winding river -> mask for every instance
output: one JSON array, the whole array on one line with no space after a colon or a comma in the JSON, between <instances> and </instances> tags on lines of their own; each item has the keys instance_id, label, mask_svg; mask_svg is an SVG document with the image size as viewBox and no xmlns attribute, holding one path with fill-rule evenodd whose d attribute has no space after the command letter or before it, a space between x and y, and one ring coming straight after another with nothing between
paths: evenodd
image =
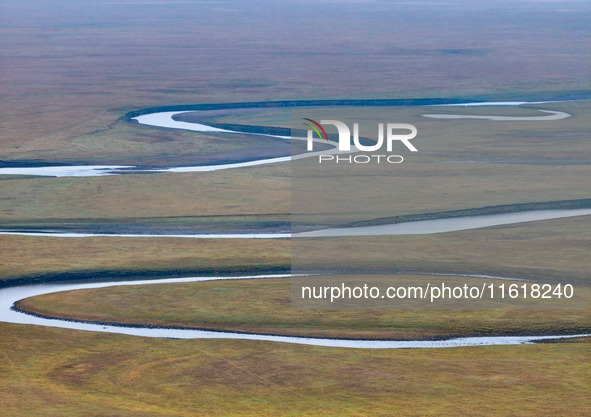
<instances>
[{"instance_id":1,"label":"winding river","mask_svg":"<svg viewBox=\"0 0 591 417\"><path fill-rule=\"evenodd\" d=\"M290 275L265 275L261 276L199 277L67 284L53 283L0 288L0 321L12 323L28 324L140 336L186 339L203 338L216 338L269 341L333 347L385 349L414 348L440 348L449 347L517 344L570 337L589 337L589 333L580 335L472 337L432 341L409 341L312 338L186 329L104 324L36 316L13 309L14 304L23 298L56 292L125 285L151 285L164 283L199 282L215 280L226 280L284 278ZM252 238L329 237L421 234L441 233L533 221L587 215L591 214L591 209L570 209L566 210L545 210L411 222L384 225L326 229L295 234L284 233L236 234L170 234L166 235L73 233L44 231L1 231L2 234L75 238L98 236L135 237L214 238ZM58 177L71 176L76 177L114 175L137 172L206 172L285 162L298 158L337 153L335 142L329 142L334 148L323 151L290 156L262 159L238 163L198 166L189 166L147 170L140 170L134 166L101 165L0 168L0 175L33 175ZM132 117L138 123L155 127L205 132L244 133L196 123L189 123L174 120L174 116L190 110L176 110L155 112ZM539 110L547 115L521 117L509 116L475 116L452 114L424 114L426 118L477 118L498 121L527 120L557 120L570 117L568 113L544 110ZM549 102L492 102L486 103L453 102L434 104L440 106L516 106L524 104L540 104ZM286 136L266 134L280 139L291 140ZM492 279L507 279L511 278L492 277Z\"/></svg>"},{"instance_id":2,"label":"winding river","mask_svg":"<svg viewBox=\"0 0 591 417\"><path fill-rule=\"evenodd\" d=\"M127 325L115 325L60 319L51 319L28 314L12 309L14 303L24 298L56 292L127 285L151 285L167 283L198 282L217 280L232 280L278 278L287 278L291 275L263 275L259 276L209 277L172 278L154 280L64 284L57 283L19 286L0 289L0 320L4 322L45 326L148 337L184 339L228 339L268 341L330 347L378 349L425 348L442 348L493 345L508 345L530 343L534 341L576 337L586 337L591 335L585 334L562 336L510 336L488 337L469 337L440 340L414 340L408 341L314 338L242 333L157 327L146 327Z\"/></svg>"},{"instance_id":3,"label":"winding river","mask_svg":"<svg viewBox=\"0 0 591 417\"><path fill-rule=\"evenodd\" d=\"M197 123L192 123L175 120L174 117L181 114L200 110L227 109L283 107L325 106L388 106L474 107L491 106L507 106L512 107L530 104L542 104L576 100L545 101L483 102L457 102L453 100L435 99L416 99L414 100L325 100L282 102L244 103L234 103L197 106L192 110L156 111L138 115L129 119L141 124L161 128L185 130L197 132L247 134L262 135L287 140L307 140L302 138L264 133L240 132ZM58 166L20 167L8 167L0 168L0 175L23 175L61 177L85 177L142 173L208 172L288 162L295 159L307 158L324 154L352 153L358 151L353 145L350 152L337 151L337 143L329 141L333 148L328 150L271 158L265 158L236 163L192 166L183 166L155 169L142 169L136 166L110 165L80 165ZM539 116L500 116L449 114L425 114L423 117L445 119L486 119L496 121L528 121L558 120L570 117L569 113L547 110L537 110L548 114Z\"/></svg>"},{"instance_id":4,"label":"winding river","mask_svg":"<svg viewBox=\"0 0 591 417\"><path fill-rule=\"evenodd\" d=\"M45 237L72 238L98 237L145 238L153 237L164 238L222 239L272 239L297 238L317 238L340 237L393 235L417 235L443 233L528 222L591 215L591 209L558 209L556 210L537 210L489 215L467 216L430 220L412 221L400 223L367 226L332 228L296 233L261 233L207 234L142 234L82 233L51 231L35 231L1 230L0 234Z\"/></svg>"}]
</instances>

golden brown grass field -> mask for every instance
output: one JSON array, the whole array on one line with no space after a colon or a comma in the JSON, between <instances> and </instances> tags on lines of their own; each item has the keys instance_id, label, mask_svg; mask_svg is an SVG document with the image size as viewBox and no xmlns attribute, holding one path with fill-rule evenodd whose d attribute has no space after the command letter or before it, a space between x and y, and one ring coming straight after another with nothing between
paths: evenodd
<instances>
[{"instance_id":1,"label":"golden brown grass field","mask_svg":"<svg viewBox=\"0 0 591 417\"><path fill-rule=\"evenodd\" d=\"M479 208L490 206L588 199L590 83L589 36L590 4L577 0L534 2L524 0L436 2L251 0L203 1L3 0L0 7L0 167L58 164L109 164L154 167L183 166L276 152L283 146L267 139L151 128L128 122L124 114L146 108L196 104L325 99L442 98L495 101L585 100L512 107L461 109L473 115L539 116L538 109L565 111L573 116L556 122L498 124L494 121L425 119L421 114L452 112L444 108L371 109L373 120L395 118L416 122L421 134L414 142L421 151L387 174L379 168L328 178L313 164L279 164L204 173L135 174L98 177L48 177L0 175L0 229L39 229L160 232L242 231L286 228L292 211L316 225ZM0 322L0 417L172 416L590 416L591 351L588 337L525 345L429 349L376 350L329 348L258 341L155 339ZM289 279L118 287L44 295L23 301L20 307L46 314L80 319L315 336L409 339L466 335L589 333L591 222L585 216L442 234L366 237L357 242L335 238L327 248L321 240L208 239L95 237L79 239L0 235L0 284L61 280L241 274L290 270L293 249L312 255L298 265L329 276L325 262L343 251L357 251L338 266L345 280L358 270L409 283L439 277L422 273L479 274L521 278L536 282L573 283L576 293L573 303L513 305L492 303L485 308L322 310L295 309L290 305L291 289ZM210 113L211 122L290 127L290 109L268 108ZM346 210L335 211L326 197L327 186L335 198L356 194ZM319 203L311 213L297 197L300 190ZM334 108L315 109L317 117L332 116ZM342 109L340 115L354 118L358 108ZM468 282L466 277L453 276L447 282Z\"/></svg>"},{"instance_id":2,"label":"golden brown grass field","mask_svg":"<svg viewBox=\"0 0 591 417\"><path fill-rule=\"evenodd\" d=\"M214 340L181 341L140 338L26 326L1 324L2 376L2 406L4 415L20 415L202 416L251 415L274 416L362 415L455 416L459 413L474 416L505 415L518 416L547 415L585 415L589 413L588 386L588 339L561 343L499 347L413 350L362 350L338 349L248 341Z\"/></svg>"},{"instance_id":3,"label":"golden brown grass field","mask_svg":"<svg viewBox=\"0 0 591 417\"><path fill-rule=\"evenodd\" d=\"M270 334L284 334L314 337L390 339L399 340L412 340L436 337L501 335L506 334L542 334L571 333L580 334L588 332L591 316L588 307L591 292L588 287L578 287L576 296L566 304L557 301L540 306L534 302L514 306L488 300L475 306L462 307L447 302L440 307L429 306L425 303L410 303L405 306L398 300L393 306L363 310L335 306L327 309L294 309L291 305L291 288L289 279L268 279L261 283L256 280L179 284L166 284L134 288L126 287L71 291L27 298L17 305L21 309L48 316L92 321L157 325ZM402 275L394 277L361 275L354 278L375 284L378 278L397 285L416 285L427 280L434 285L441 282L451 285L473 284L480 285L491 280L425 276ZM347 282L347 276L338 278ZM319 283L324 277L317 277Z\"/></svg>"}]
</instances>

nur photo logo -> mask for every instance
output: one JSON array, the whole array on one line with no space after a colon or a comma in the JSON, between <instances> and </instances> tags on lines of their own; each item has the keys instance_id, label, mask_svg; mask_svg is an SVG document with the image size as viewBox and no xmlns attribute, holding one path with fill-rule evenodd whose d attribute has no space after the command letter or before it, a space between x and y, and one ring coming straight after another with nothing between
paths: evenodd
<instances>
[{"instance_id":1,"label":"nur photo logo","mask_svg":"<svg viewBox=\"0 0 591 417\"><path fill-rule=\"evenodd\" d=\"M380 163L384 161L390 163L401 163L405 159L400 155L392 154L395 144L399 142L412 152L418 152L418 150L410 141L417 136L418 130L414 125L405 123L378 123L378 137L376 142L372 144L362 144L359 135L359 123L352 123L352 135L349 125L339 120L322 120L318 122L309 118L303 118L303 123L307 128L307 151L314 151L314 142L322 141L334 145L338 151L337 153L323 153L318 155L318 163L345 163L366 164L372 162ZM338 135L338 142L331 141L323 125L330 125L337 129ZM385 153L371 153L380 151ZM317 138L313 137L316 132Z\"/></svg>"}]
</instances>

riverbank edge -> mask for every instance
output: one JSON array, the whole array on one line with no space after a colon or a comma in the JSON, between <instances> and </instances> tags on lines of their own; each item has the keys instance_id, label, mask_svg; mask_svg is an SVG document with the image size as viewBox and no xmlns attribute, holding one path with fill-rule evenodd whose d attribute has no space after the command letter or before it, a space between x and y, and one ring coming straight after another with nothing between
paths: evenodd
<instances>
[{"instance_id":1,"label":"riverbank edge","mask_svg":"<svg viewBox=\"0 0 591 417\"><path fill-rule=\"evenodd\" d=\"M494 215L530 211L547 210L570 209L582 209L591 208L591 198L586 199L564 200L560 200L541 202L507 204L490 206L486 206L478 208L453 210L447 211L393 216L377 218L368 220L353 222L341 225L338 227L352 227L373 226L411 222L429 220L436 220L460 217L471 217L489 215Z\"/></svg>"},{"instance_id":2,"label":"riverbank edge","mask_svg":"<svg viewBox=\"0 0 591 417\"><path fill-rule=\"evenodd\" d=\"M239 266L212 268L149 270L128 270L122 269L66 271L62 272L50 272L38 274L31 274L0 280L0 288L16 287L20 286L62 283L110 282L153 279L195 277L212 277L263 275L274 274L291 274L291 265L285 264L273 267L265 266Z\"/></svg>"},{"instance_id":3,"label":"riverbank edge","mask_svg":"<svg viewBox=\"0 0 591 417\"><path fill-rule=\"evenodd\" d=\"M211 103L159 106L130 111L121 118L128 121L133 121L133 118L147 114L165 112L223 110L240 109L265 108L315 107L339 106L374 106L378 107L391 106L419 106L453 104L459 104L469 102L483 102L484 100L464 98L401 98L397 99L335 99L313 100L291 100L248 102L222 103Z\"/></svg>"},{"instance_id":4,"label":"riverbank edge","mask_svg":"<svg viewBox=\"0 0 591 417\"><path fill-rule=\"evenodd\" d=\"M230 330L208 327L172 326L119 322L87 320L83 320L70 317L51 316L20 308L19 305L22 300L18 300L10 309L20 313L44 319L66 321L66 322L92 324L103 326L123 327L144 329L181 330L201 331L233 334L254 335L297 338L306 339L349 340L390 341L402 341L406 342L417 341L441 341L459 338L484 337L503 337L507 336L522 337L537 337L556 336L557 333L565 337L554 340L561 340L577 336L586 338L591 336L580 336L591 334L591 327L577 326L570 328L565 328L558 331L540 331L527 334L520 332L515 332L508 331L496 333L476 332L468 334L455 334L436 336L421 338L402 338L398 339L380 338L356 337L331 337L314 335L279 333L271 333L251 332L236 330ZM273 279L282 279L275 276Z\"/></svg>"},{"instance_id":5,"label":"riverbank edge","mask_svg":"<svg viewBox=\"0 0 591 417\"><path fill-rule=\"evenodd\" d=\"M586 199L564 200L496 205L476 208L414 214L408 214L378 218L330 226L342 228L373 226L430 220L436 220L463 217L468 217L514 213L528 211L570 209L586 209L591 208L591 198ZM105 220L96 223L84 222L79 226L71 226L66 229L59 230L55 228L59 222L53 221L45 226L37 219L33 225L22 221L4 224L0 224L0 232L17 231L28 231L43 232L45 228L50 228L53 233L70 232L86 233L90 230L94 232L104 226ZM300 231L314 230L329 227L324 225L300 225ZM220 233L218 229L214 230L210 229L205 225L200 225L200 232ZM269 228L257 229L248 229L248 233L269 233ZM116 219L108 219L108 227L117 228ZM224 233L242 233L233 229L224 229ZM287 232L286 225L281 225L280 233ZM221 216L207 216L212 219L229 217L226 215ZM125 226L129 228L130 218L125 218ZM253 215L254 217L275 216L276 215ZM151 230L158 229L156 225L151 225ZM73 222L72 218L68 220L69 224ZM163 224L160 229L167 229ZM159 218L149 218L153 221ZM161 219L170 219L168 216ZM219 226L217 223L212 226ZM0 281L0 288L3 286ZM146 221L142 217L141 221ZM281 216L286 214L277 214ZM185 219L190 217L181 217ZM136 231L134 233L142 234Z\"/></svg>"}]
</instances>

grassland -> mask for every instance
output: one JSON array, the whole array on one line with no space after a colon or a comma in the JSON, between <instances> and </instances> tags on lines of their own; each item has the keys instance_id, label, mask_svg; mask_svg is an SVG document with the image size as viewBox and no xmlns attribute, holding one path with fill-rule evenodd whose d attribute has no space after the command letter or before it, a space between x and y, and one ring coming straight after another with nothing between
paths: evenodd
<instances>
[{"instance_id":1,"label":"grassland","mask_svg":"<svg viewBox=\"0 0 591 417\"><path fill-rule=\"evenodd\" d=\"M18 308L41 315L106 323L129 323L139 325L154 325L256 333L338 338L361 338L407 340L461 336L556 334L581 334L590 332L591 313L587 307L591 298L591 288L576 286L574 298L567 300L527 300L516 305L495 300L454 302L439 302L436 308L428 302L397 300L386 302L374 301L373 308L365 309L344 308L341 303L325 303L321 309L295 309L292 303L292 287L289 279L268 279L264 280L227 281L80 290L49 294L28 298L18 303ZM347 276L315 277L306 281L317 285L330 285L351 280L381 286L383 292L387 285L401 286L438 285L444 282L448 286L474 285L478 287L495 281L471 278L400 275L396 276L373 276L357 275L353 277Z\"/></svg>"},{"instance_id":2,"label":"grassland","mask_svg":"<svg viewBox=\"0 0 591 417\"><path fill-rule=\"evenodd\" d=\"M33 275L48 280L47 271L61 271L64 276L76 272L93 271L96 278L107 272L139 276L152 274L251 271L266 271L289 264L290 247L295 244L299 261L295 266L302 267L302 256L311 270L329 267L344 271L405 271L483 274L524 278L534 282L571 283L576 287L578 298L559 305L535 302L525 306L471 304L447 306L445 311L407 307L403 310L388 308L380 310L308 311L292 310L288 281L221 282L165 285L142 288L110 288L64 294L51 294L22 302L21 308L48 315L99 321L167 325L256 332L341 337L345 335L356 337L407 338L461 335L512 333L584 332L588 325L589 280L586 274L589 220L581 217L425 236L368 237L354 242L355 252L337 265L326 261L354 244L347 240L328 243L324 239L267 242L263 240L228 240L138 239L92 238L77 242L66 239L4 236L4 240L12 243L6 249L15 247L14 242L27 242L15 253L13 279ZM398 285L404 283L414 285L428 281L463 282L461 278L417 276L404 278L397 276L392 281ZM37 269L24 269L20 266L36 252ZM347 276L357 282L368 282L358 274ZM465 282L480 284L480 280L471 279ZM337 282L339 277L331 276L329 282ZM44 245L48 239L53 245Z\"/></svg>"},{"instance_id":3,"label":"grassland","mask_svg":"<svg viewBox=\"0 0 591 417\"><path fill-rule=\"evenodd\" d=\"M263 214L290 213L290 189L289 168L280 166L243 169L238 177L231 171L196 174L129 175L113 177L73 178L1 178L3 194L2 223L7 224L23 220L39 222L44 219L99 219L151 218L175 216ZM397 184L388 177L376 175L366 180L375 180L372 190L383 185L394 192L398 199L396 205L390 205L390 215L400 215L420 212L434 212L506 204L588 198L588 194L584 188L573 186L589 173L586 166L551 166L484 164L428 164L408 163L396 168ZM383 207L393 198L391 194L387 200L377 201L376 218L380 212L384 218ZM321 193L325 191L321 185L317 185L306 193ZM356 183L341 184L335 194ZM512 187L507 190L506 183L511 183ZM363 190L353 186L352 191Z\"/></svg>"},{"instance_id":4,"label":"grassland","mask_svg":"<svg viewBox=\"0 0 591 417\"><path fill-rule=\"evenodd\" d=\"M273 215L293 213L310 215L307 211L313 210L314 222L322 224L329 222L325 214L329 212L333 222L344 223L383 217L467 209L488 206L589 198L586 188L575 185L589 174L588 165L589 151L583 139L589 106L587 102L552 104L553 108L571 112L572 118L547 125L525 126L530 137L522 138L523 122L501 125L492 121L446 122L421 121L421 138L416 139L421 151L418 156L407 155L407 162L395 167L378 167L358 172L339 167L338 173L347 175L328 175L308 160L294 165L292 172L287 164L243 169L238 173L233 170L207 173L166 174L84 178L45 178L6 176L0 179L3 193L0 209L0 224L5 227L33 225L55 227L57 221L91 224L108 221L123 228L128 224L138 222L167 223L171 217L185 218L184 225L199 227L199 218L203 216L260 216L253 224L270 222ZM420 116L424 109L412 108L388 117L408 117L410 121ZM175 156L163 155L167 162L183 163L192 156L175 150ZM322 201L338 200L343 200L343 207L321 205ZM386 117L387 110L377 109L374 118ZM209 138L198 135L191 140L208 143ZM513 109L506 111L529 114L532 109ZM134 153L125 147L114 147L126 155ZM141 137L146 127L135 127ZM222 151L225 141L218 138ZM362 203L371 199L372 205Z\"/></svg>"},{"instance_id":5,"label":"grassland","mask_svg":"<svg viewBox=\"0 0 591 417\"><path fill-rule=\"evenodd\" d=\"M568 280L588 286L588 261L586 255L589 249L588 235L589 231L589 220L584 216L579 218L563 219L532 223L510 225L492 228L431 235L367 237L359 238L333 238L328 246L326 239L295 239L292 243L292 267L295 272L332 269L336 270L377 271L429 271L433 272L485 274L550 282Z\"/></svg>"},{"instance_id":6,"label":"grassland","mask_svg":"<svg viewBox=\"0 0 591 417\"><path fill-rule=\"evenodd\" d=\"M0 241L0 251L2 258L1 273L4 283L15 280L23 282L54 280L127 276L132 277L172 275L235 273L249 273L289 270L289 242L284 240L274 241L255 239L224 239L220 240L159 238L130 238L126 239L101 237L97 238L69 239L8 236L1 236Z\"/></svg>"},{"instance_id":7,"label":"grassland","mask_svg":"<svg viewBox=\"0 0 591 417\"><path fill-rule=\"evenodd\" d=\"M143 108L187 104L292 99L446 97L492 100L573 98L589 93L588 27L589 7L586 2L490 2L433 3L426 7L397 2L311 2L302 10L301 2L131 2L8 0L1 3L1 38L0 165L56 163L115 163L151 166L183 165L250 151L254 141L230 142L219 136L150 129L120 120L126 113ZM288 415L391 416L590 415L588 341L517 346L429 350L367 351L226 340L159 340L0 323L0 415L5 416L167 416ZM551 105L574 115L566 123L546 124L524 136L525 125L516 122L501 130L486 121L423 121L420 154L381 179L378 171L364 179L391 192L368 212L367 207L351 206L363 219L344 213L339 222L509 204L590 198L582 180L589 177L588 105ZM77 178L0 177L0 227L100 227L199 230L207 221L224 227L266 224L290 213L290 171L287 164L216 173ZM75 240L0 235L0 276L4 281L256 271L286 267L290 259L290 242L94 238ZM365 239L364 248L377 250L371 265L390 270L488 273L588 284L589 224L582 218L443 235ZM496 325L518 332L532 324L541 332L566 328L586 318L584 310L548 317L531 309L519 313L495 312ZM287 115L275 112L220 116L219 122L274 125ZM407 311L407 334L426 334L425 325L435 317ZM433 321L431 335L469 328L459 323ZM310 170L310 195L322 197L328 183L318 183L318 172ZM467 322L494 334L496 326L480 312ZM212 285L205 294L225 293L238 295L247 289ZM278 296L270 305L284 310L282 287L271 288ZM357 182L334 189L369 192ZM369 317L375 331L383 331L377 319ZM258 295L263 289L249 284L248 291ZM519 109L521 115L534 115L533 109ZM170 300L177 287L160 296ZM330 324L318 318L317 328Z\"/></svg>"},{"instance_id":8,"label":"grassland","mask_svg":"<svg viewBox=\"0 0 591 417\"><path fill-rule=\"evenodd\" d=\"M137 150L137 156L149 151L147 132L129 135L115 129L109 136L101 133L128 111L163 105L279 99L464 96L512 98L527 96L538 98L589 89L588 64L581 58L581 46L586 40L587 23L584 4L573 4L570 13L551 3L539 7L535 19L508 20L502 31L496 29L495 22L504 20L497 6L462 4L452 8L445 22L440 17L445 5L419 10L409 6L384 3L370 6L340 3L341 13L334 13L333 3L319 2L307 16L300 14L301 4L291 2L222 6L215 4L142 4L140 15L133 4L121 4L114 15L111 4L94 2L91 8L60 1L51 6L32 0L33 7L11 0L3 3L3 62L2 139L0 150L3 160L60 160L66 157L92 159L100 147L100 153ZM526 12L528 6L506 2L503 9L514 17ZM541 26L552 42L539 35ZM471 12L471 19L465 19L465 7ZM98 144L115 144L115 150ZM265 25L260 24L261 17L266 15Z\"/></svg>"},{"instance_id":9,"label":"grassland","mask_svg":"<svg viewBox=\"0 0 591 417\"><path fill-rule=\"evenodd\" d=\"M336 349L250 341L214 340L198 340L184 341L141 338L1 323L0 328L1 412L6 417L107 415L120 416L249 416L390 416L394 414L409 416L457 416L458 412L473 416L505 415L518 416L546 415L579 416L588 414L591 409L588 391L590 371L588 359L589 341L519 346L413 350L372 350Z\"/></svg>"},{"instance_id":10,"label":"grassland","mask_svg":"<svg viewBox=\"0 0 591 417\"><path fill-rule=\"evenodd\" d=\"M3 208L5 221L52 219L119 219L122 223L126 217L155 219L159 217L182 216L261 214L289 214L288 167L268 167L255 170L248 169L241 172L239 177L230 171L208 173L208 175L185 174L133 175L110 177L76 178L52 178L2 179L4 201ZM72 196L65 199L65 195Z\"/></svg>"},{"instance_id":11,"label":"grassland","mask_svg":"<svg viewBox=\"0 0 591 417\"><path fill-rule=\"evenodd\" d=\"M249 271L276 269L285 270L291 261L291 247L295 244L300 267L327 267L326 259L332 259L341 251L353 247L349 239L341 240L339 244L334 243L323 252L316 250L324 240L299 239L294 243L287 240L225 239L128 238L98 237L79 239L1 235L0 239L1 273L5 280L38 277L43 279L43 275L92 272L96 275L110 271L136 272L140 275L157 272L161 275L173 271L189 273L234 272L243 269ZM588 285L587 264L589 222L586 217L580 217L498 227L481 230L465 231L433 235L366 237L360 240L364 244L355 246L356 250L363 248L362 252L350 251L351 256L339 264L338 268L359 270L361 266L373 265L373 269L385 272L405 271L485 274L501 276L510 276L552 282L570 280L580 285Z\"/></svg>"}]
</instances>

